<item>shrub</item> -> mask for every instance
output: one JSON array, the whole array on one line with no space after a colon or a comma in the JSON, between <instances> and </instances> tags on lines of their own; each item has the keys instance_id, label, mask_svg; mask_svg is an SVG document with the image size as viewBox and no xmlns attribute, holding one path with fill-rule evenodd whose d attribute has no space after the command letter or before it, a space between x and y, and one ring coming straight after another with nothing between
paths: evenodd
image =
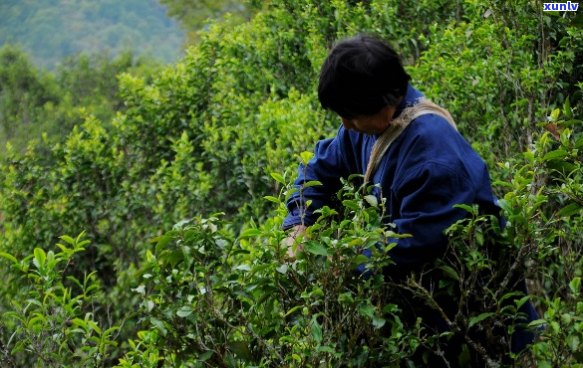
<instances>
[{"instance_id":1,"label":"shrub","mask_svg":"<svg viewBox=\"0 0 583 368\"><path fill-rule=\"evenodd\" d=\"M396 366L421 359L453 339L470 337L462 359L497 362L528 358L544 366L578 364L581 360L580 288L581 252L581 34L573 16L553 17L526 0L504 5L499 1L453 3L441 1L362 2L270 1L250 22L233 27L220 23L212 24L181 62L150 77L119 75L123 112L103 121L90 114L72 114L80 123L60 144L30 143L25 153L9 148L0 165L0 248L5 255L0 277L6 287L1 289L0 312L6 318L0 340L4 361L14 365L73 364L136 366L172 365L369 365L382 360ZM337 120L319 108L314 91L318 68L335 39L361 32L374 32L394 42L406 60L416 86L452 111L462 131L488 162L508 223L501 233L500 248L492 252L490 223L467 207L469 218L451 229L452 245L446 258L432 270L444 279L433 291L413 276L401 289L437 307L442 298L485 286L484 279L501 281L480 299L462 299L460 318L451 318L453 334L431 335L419 320L407 318L391 284L378 272L367 278L353 274L354 265L364 261L359 250L377 243L391 230L380 222L382 205L347 183L347 191L339 196L345 207L325 209L306 242L306 257L290 264L283 261L281 220L289 173L296 165L294 154L312 146L321 135L333 135ZM502 327L498 346L485 353L472 337L519 317L518 308L525 296L510 293L514 279L498 273L525 274L531 297L542 317L531 328L545 327L531 350L519 356L509 355L506 343L511 331ZM59 242L61 234L85 232L88 243L64 272L66 253L56 253L52 282L30 283L39 277L38 268L23 265L42 258L39 248ZM39 353L29 357L14 347L13 333ZM88 294L67 276L85 281L84 270L95 294ZM61 347L62 340L78 346L83 337L91 342L84 351ZM80 304L77 309L58 306L73 300ZM30 294L42 303L27 307ZM378 268L389 260L372 257ZM57 297L40 298L50 288ZM118 329L98 342L108 328Z\"/></svg>"}]
</instances>

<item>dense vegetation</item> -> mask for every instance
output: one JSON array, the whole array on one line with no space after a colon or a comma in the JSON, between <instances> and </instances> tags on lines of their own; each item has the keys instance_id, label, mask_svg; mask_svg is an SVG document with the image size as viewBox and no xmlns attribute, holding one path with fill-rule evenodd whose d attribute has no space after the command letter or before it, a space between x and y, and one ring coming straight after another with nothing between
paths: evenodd
<instances>
[{"instance_id":1,"label":"dense vegetation","mask_svg":"<svg viewBox=\"0 0 583 368\"><path fill-rule=\"evenodd\" d=\"M124 109L114 115L90 111L61 143L31 142L24 154L8 148L0 167L0 223L4 235L0 240L0 362L2 366L52 367L71 366L167 367L230 366L405 366L412 361L439 360L440 347L450 339L462 339L466 346L457 363L468 366L502 366L579 367L583 365L582 236L583 215L582 98L583 36L574 14L542 13L542 3L527 1L351 1L273 0L257 11L249 23L214 23L180 62L152 75L120 74L119 99ZM468 218L448 229L452 245L443 259L401 280L387 279L380 272L363 279L351 271L363 261L361 251L394 234L379 219L384 207L348 178L339 196L341 207L323 209L321 218L308 234L305 256L290 264L284 258L282 222L297 163L308 160L316 139L333 134L339 122L335 116L320 109L315 93L319 68L334 40L363 31L375 33L391 41L404 56L416 87L452 112L462 132L487 162L508 223L502 230L467 206ZM531 298L542 316L529 327L539 330L540 338L522 354L510 354L508 331L491 334L519 318L518 309L529 297L512 292L511 282L518 274L526 274ZM452 332L434 336L423 329L421 321L408 318L401 296L439 310L444 296L458 296L458 313L448 317ZM441 283L428 287L422 281L426 272L441 274ZM391 261L376 253L371 264L379 269ZM33 82L28 95L52 96Z\"/></svg>"},{"instance_id":2,"label":"dense vegetation","mask_svg":"<svg viewBox=\"0 0 583 368\"><path fill-rule=\"evenodd\" d=\"M159 65L151 59L137 58L128 51L113 59L103 56L78 55L63 59L60 66L53 72L48 72L33 65L26 54L19 48L10 45L0 46L0 155L4 152L8 141L14 151L20 152L24 151L29 141L36 139L45 139L47 143L63 140L75 125L79 124L88 116L93 116L108 124L117 112L124 109L124 104L120 96L117 75L123 72L141 76L145 78L155 73Z\"/></svg>"},{"instance_id":3,"label":"dense vegetation","mask_svg":"<svg viewBox=\"0 0 583 368\"><path fill-rule=\"evenodd\" d=\"M31 55L33 62L37 65L53 69L63 58L75 55L81 52L93 55L107 53L112 57L118 56L130 48L136 55L152 57L161 62L174 62L180 55L184 38L184 33L176 22L167 17L165 7L155 0L126 0L122 1L108 0L94 1L90 0L76 1L59 0L42 2L31 0L5 0L0 3L0 46L6 44L17 44Z\"/></svg>"},{"instance_id":4,"label":"dense vegetation","mask_svg":"<svg viewBox=\"0 0 583 368\"><path fill-rule=\"evenodd\" d=\"M219 19L223 22L231 22L235 24L242 22L249 16L254 7L247 7L243 1L239 0L191 0L187 1L183 0L160 0L160 3L166 6L168 15L177 19L187 32L187 43L195 43L199 37L199 33L204 31L210 20L214 20Z\"/></svg>"}]
</instances>

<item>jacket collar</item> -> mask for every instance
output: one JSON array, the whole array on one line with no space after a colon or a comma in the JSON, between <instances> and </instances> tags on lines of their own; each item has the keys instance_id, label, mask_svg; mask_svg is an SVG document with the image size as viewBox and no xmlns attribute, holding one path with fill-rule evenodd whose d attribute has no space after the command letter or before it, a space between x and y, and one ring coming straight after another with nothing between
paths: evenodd
<instances>
[{"instance_id":1,"label":"jacket collar","mask_svg":"<svg viewBox=\"0 0 583 368\"><path fill-rule=\"evenodd\" d=\"M397 108L393 117L394 118L398 117L405 108L408 107L413 106L418 100L424 96L421 92L414 88L409 84L408 84L405 96L397 107Z\"/></svg>"}]
</instances>

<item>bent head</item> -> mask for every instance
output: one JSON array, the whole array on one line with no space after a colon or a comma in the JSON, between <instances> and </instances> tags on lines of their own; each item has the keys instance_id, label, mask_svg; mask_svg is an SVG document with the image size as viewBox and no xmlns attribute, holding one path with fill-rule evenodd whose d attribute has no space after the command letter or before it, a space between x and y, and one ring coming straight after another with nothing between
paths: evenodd
<instances>
[{"instance_id":1,"label":"bent head","mask_svg":"<svg viewBox=\"0 0 583 368\"><path fill-rule=\"evenodd\" d=\"M322 107L332 110L342 117L343 123L346 128L372 134L382 132L388 125L398 104L406 92L410 76L405 72L398 54L385 42L372 36L361 35L341 41L334 46L324 63L321 72L319 81L318 94Z\"/></svg>"},{"instance_id":2,"label":"bent head","mask_svg":"<svg viewBox=\"0 0 583 368\"><path fill-rule=\"evenodd\" d=\"M341 116L342 122L345 129L354 130L358 132L369 134L378 134L383 132L389 125L396 110L396 106L389 105L384 107L377 113L370 115L359 115L352 117L345 117Z\"/></svg>"}]
</instances>

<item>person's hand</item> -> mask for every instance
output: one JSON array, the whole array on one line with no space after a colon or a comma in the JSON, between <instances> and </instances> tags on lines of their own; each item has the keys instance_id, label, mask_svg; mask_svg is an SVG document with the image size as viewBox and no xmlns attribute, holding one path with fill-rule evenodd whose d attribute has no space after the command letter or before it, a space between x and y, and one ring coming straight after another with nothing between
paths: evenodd
<instances>
[{"instance_id":1,"label":"person's hand","mask_svg":"<svg viewBox=\"0 0 583 368\"><path fill-rule=\"evenodd\" d=\"M294 261L297 257L297 255L303 251L303 245L302 241L296 244L296 239L304 237L306 232L307 226L303 225L295 225L290 231L288 236L281 242L286 248L287 246L287 251L286 256L289 261ZM294 244L296 245L294 250Z\"/></svg>"}]
</instances>

